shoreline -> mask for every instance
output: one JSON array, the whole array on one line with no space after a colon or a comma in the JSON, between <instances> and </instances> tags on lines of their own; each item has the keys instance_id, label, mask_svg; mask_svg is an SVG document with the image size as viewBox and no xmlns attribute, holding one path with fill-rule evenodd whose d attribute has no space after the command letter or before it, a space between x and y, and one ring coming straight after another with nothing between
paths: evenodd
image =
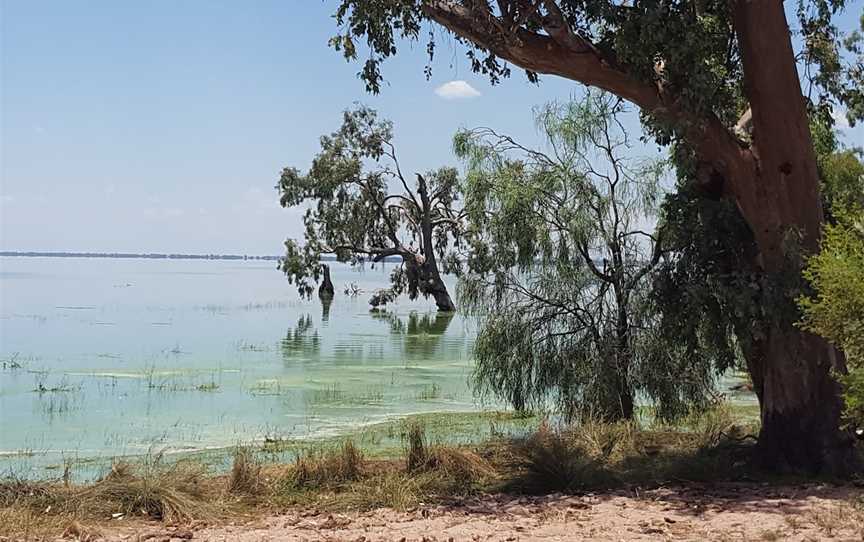
<instances>
[{"instance_id":1,"label":"shoreline","mask_svg":"<svg viewBox=\"0 0 864 542\"><path fill-rule=\"evenodd\" d=\"M521 436L497 433L474 445L440 440L416 419L403 424L388 453L370 454L348 438L294 451L292 461L274 461L275 456L260 448L236 447L228 472L217 472L195 458L169 461L158 455L136 464L117 460L101 478L83 485L71 481L67 473L51 482L0 479L0 540L53 540L60 536L82 540L200 539L205 540L279 540L307 536L354 541L365 535L367 540L422 540L424 536L446 534L459 541L478 536L504 541L515 535L521 540L566 540L577 532L582 539L607 540L603 524L620 538L633 532L648 540L660 534L688 540L687 533L747 532L745 539L804 540L815 535L864 533L864 494L847 480L816 480L760 471L750 463L756 427L733 409L720 406L672 425L590 422L555 428L534 418ZM729 519L743 505L778 515L761 516L756 530ZM761 538L762 531L775 533L779 538ZM687 516L695 504L698 514Z\"/></svg>"}]
</instances>

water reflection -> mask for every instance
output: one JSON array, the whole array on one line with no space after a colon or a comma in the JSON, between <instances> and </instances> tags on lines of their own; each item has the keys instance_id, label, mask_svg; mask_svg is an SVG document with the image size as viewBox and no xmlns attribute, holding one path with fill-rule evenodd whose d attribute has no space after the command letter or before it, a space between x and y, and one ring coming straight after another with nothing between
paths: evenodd
<instances>
[{"instance_id":1,"label":"water reflection","mask_svg":"<svg viewBox=\"0 0 864 542\"><path fill-rule=\"evenodd\" d=\"M405 317L386 311L372 310L369 314L375 319L386 321L390 326L391 335L401 343L404 353L411 358L425 358L434 355L441 345L444 336L454 317L454 313L444 313L440 312L420 314L416 312L411 312Z\"/></svg>"},{"instance_id":2,"label":"water reflection","mask_svg":"<svg viewBox=\"0 0 864 542\"><path fill-rule=\"evenodd\" d=\"M322 306L322 322L326 323L329 322L330 310L331 306L333 302L333 296L331 295L329 296L321 296L320 299Z\"/></svg>"}]
</instances>

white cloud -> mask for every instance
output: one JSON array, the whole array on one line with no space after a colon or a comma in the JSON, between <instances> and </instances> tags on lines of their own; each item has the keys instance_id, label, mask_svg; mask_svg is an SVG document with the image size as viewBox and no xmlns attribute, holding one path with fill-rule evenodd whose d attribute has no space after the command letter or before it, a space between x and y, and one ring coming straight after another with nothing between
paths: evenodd
<instances>
[{"instance_id":1,"label":"white cloud","mask_svg":"<svg viewBox=\"0 0 864 542\"><path fill-rule=\"evenodd\" d=\"M435 92L439 97L450 100L455 99L468 99L481 96L481 93L464 80L455 80L444 84L436 88Z\"/></svg>"}]
</instances>

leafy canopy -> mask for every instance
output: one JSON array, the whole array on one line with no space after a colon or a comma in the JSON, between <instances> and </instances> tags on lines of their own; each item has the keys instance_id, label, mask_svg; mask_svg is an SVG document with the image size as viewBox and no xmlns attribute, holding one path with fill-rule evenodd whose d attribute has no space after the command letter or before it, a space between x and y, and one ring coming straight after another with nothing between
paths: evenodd
<instances>
[{"instance_id":1,"label":"leafy canopy","mask_svg":"<svg viewBox=\"0 0 864 542\"><path fill-rule=\"evenodd\" d=\"M417 177L417 182L409 182L398 161L391 122L380 119L375 111L362 105L345 112L340 130L320 138L320 150L306 174L292 167L284 169L277 187L282 207L309 206L304 214L305 242L302 246L294 239L285 240L286 254L280 261L280 268L303 295L308 296L314 291L311 281L318 281L321 272L320 259L322 254L334 254L340 262L359 264L368 260L376 262L388 257L397 257L412 264L429 260L433 250L443 259L452 243L458 243L461 235L459 178L455 168L441 168ZM393 293L398 294L407 289L412 298L424 291L416 276L397 267L393 276Z\"/></svg>"}]
</instances>

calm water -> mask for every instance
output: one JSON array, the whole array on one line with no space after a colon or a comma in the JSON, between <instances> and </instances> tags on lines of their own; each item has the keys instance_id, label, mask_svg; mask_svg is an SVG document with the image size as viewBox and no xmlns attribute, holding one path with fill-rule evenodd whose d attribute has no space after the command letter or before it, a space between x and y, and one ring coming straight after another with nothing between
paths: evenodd
<instances>
[{"instance_id":1,"label":"calm water","mask_svg":"<svg viewBox=\"0 0 864 542\"><path fill-rule=\"evenodd\" d=\"M332 265L337 296L328 310L318 300L302 301L271 262L20 258L0 258L0 464L36 471L68 457L87 458L141 453L152 449L191 450L223 447L270 437L324 436L410 413L477 409L468 386L473 325L459 316L439 317L432 302L403 300L383 314L371 313L367 302L372 289L386 285L389 268L353 270L345 266ZM340 293L347 282L355 282L367 292L353 299Z\"/></svg>"}]
</instances>

